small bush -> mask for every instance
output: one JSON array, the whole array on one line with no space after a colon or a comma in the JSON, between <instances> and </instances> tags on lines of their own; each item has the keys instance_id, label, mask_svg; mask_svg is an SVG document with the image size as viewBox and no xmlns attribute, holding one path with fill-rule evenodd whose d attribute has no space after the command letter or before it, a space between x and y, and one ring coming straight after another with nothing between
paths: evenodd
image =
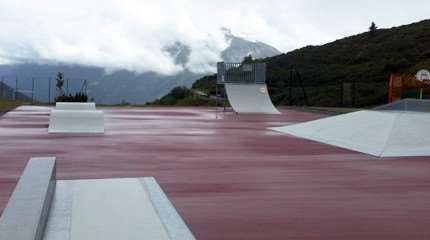
<instances>
[{"instance_id":1,"label":"small bush","mask_svg":"<svg viewBox=\"0 0 430 240\"><path fill-rule=\"evenodd\" d=\"M67 95L64 94L59 96L55 99L55 102L87 102L88 100L88 96L84 93L77 93L74 95L71 94Z\"/></svg>"}]
</instances>

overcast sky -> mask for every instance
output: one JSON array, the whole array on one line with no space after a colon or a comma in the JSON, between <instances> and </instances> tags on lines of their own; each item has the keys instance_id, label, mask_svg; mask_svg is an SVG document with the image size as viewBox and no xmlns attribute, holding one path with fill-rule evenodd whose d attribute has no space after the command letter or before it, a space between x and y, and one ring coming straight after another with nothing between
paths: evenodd
<instances>
[{"instance_id":1,"label":"overcast sky","mask_svg":"<svg viewBox=\"0 0 430 240\"><path fill-rule=\"evenodd\" d=\"M366 31L372 20L381 28L406 24L425 19L430 17L430 2L426 0L364 0L358 1L336 0L248 0L244 1L222 0L119 0L115 1L103 0L84 1L74 0L0 0L0 64L26 61L43 62L64 62L104 67L108 70L123 69L139 72L152 70L160 73L169 74L182 70L182 66L177 66L163 49L178 40L190 46L193 51L187 67L193 71L200 72L211 70L209 63L219 60L220 52L228 46L220 30L221 27L230 28L233 33L253 40L257 40L270 44L284 52L308 45L320 45L350 35Z\"/></svg>"}]
</instances>

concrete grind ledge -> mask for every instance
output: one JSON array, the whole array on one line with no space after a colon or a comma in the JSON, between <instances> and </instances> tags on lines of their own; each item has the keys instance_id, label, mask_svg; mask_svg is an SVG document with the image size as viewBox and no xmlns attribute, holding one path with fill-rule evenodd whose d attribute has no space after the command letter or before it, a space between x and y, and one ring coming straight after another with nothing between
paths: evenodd
<instances>
[{"instance_id":1,"label":"concrete grind ledge","mask_svg":"<svg viewBox=\"0 0 430 240\"><path fill-rule=\"evenodd\" d=\"M14 191L7 204L0 219L0 240L42 240L49 212L50 207L55 191L56 182L55 179L55 157L43 157L41 158L31 158L28 163L16 186Z\"/></svg>"}]
</instances>

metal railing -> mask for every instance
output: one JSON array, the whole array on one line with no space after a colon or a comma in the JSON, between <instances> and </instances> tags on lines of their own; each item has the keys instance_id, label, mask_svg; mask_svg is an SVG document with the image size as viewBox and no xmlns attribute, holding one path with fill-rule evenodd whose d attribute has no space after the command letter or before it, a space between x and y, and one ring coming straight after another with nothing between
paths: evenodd
<instances>
[{"instance_id":1,"label":"metal railing","mask_svg":"<svg viewBox=\"0 0 430 240\"><path fill-rule=\"evenodd\" d=\"M220 84L230 83L253 84L258 83L263 85L266 81L266 67L265 63L229 63L219 62L217 65L217 83Z\"/></svg>"}]
</instances>

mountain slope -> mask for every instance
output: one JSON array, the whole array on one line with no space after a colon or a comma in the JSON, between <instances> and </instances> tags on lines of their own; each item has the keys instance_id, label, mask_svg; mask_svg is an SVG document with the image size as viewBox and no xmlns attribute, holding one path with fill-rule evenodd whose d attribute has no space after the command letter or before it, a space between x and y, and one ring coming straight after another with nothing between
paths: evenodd
<instances>
[{"instance_id":1,"label":"mountain slope","mask_svg":"<svg viewBox=\"0 0 430 240\"><path fill-rule=\"evenodd\" d=\"M388 29L377 30L374 35L367 32L339 40L320 46L309 46L284 54L260 60L267 63L267 79L273 102L279 105L300 105L305 104L302 86L304 88L309 105L330 106L367 106L385 103L386 99L388 78L391 73L414 73L421 68L430 68L430 19L416 23ZM193 88L214 93L216 76L202 78L194 83ZM294 78L289 82L292 73ZM301 82L297 73L301 76Z\"/></svg>"},{"instance_id":2,"label":"mountain slope","mask_svg":"<svg viewBox=\"0 0 430 240\"><path fill-rule=\"evenodd\" d=\"M273 56L281 54L281 52L275 48L269 45L259 41L253 42L237 36L233 35L229 29L223 28L224 34L226 38L229 43L229 47L222 52L221 56L224 62L241 62L245 56L252 55L254 59L260 58L264 58Z\"/></svg>"}]
</instances>

